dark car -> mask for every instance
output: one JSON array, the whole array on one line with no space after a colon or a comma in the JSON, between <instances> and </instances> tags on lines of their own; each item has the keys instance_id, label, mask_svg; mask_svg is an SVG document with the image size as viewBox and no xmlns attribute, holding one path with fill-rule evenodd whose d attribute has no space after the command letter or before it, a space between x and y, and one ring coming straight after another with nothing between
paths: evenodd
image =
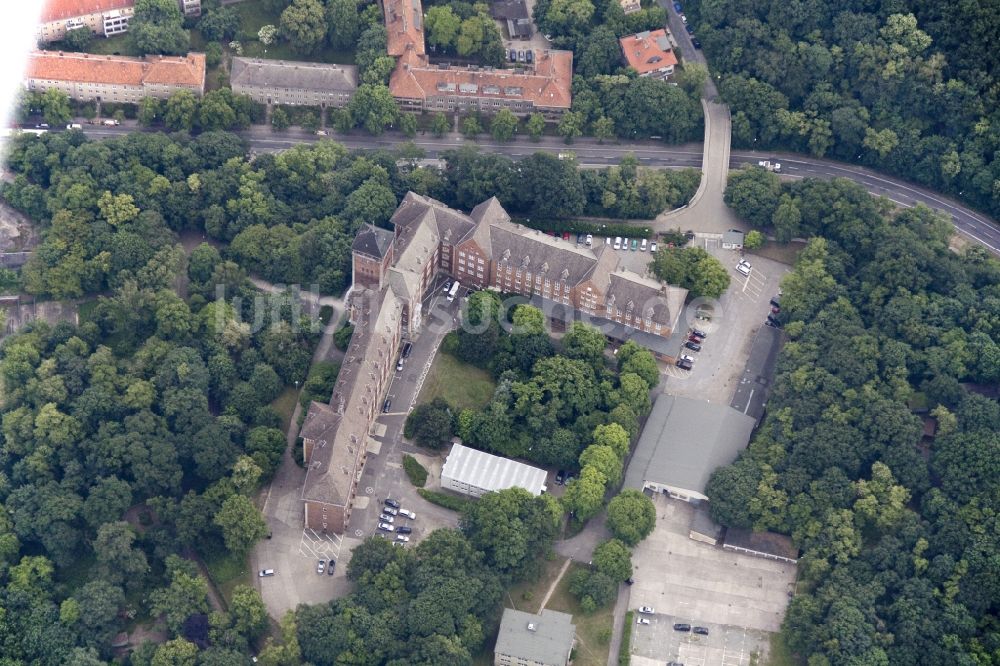
<instances>
[{"instance_id":1,"label":"dark car","mask_svg":"<svg viewBox=\"0 0 1000 666\"><path fill-rule=\"evenodd\" d=\"M674 8L677 13L681 13L682 11L682 6L680 2L676 2L672 3Z\"/></svg>"},{"instance_id":2,"label":"dark car","mask_svg":"<svg viewBox=\"0 0 1000 666\"><path fill-rule=\"evenodd\" d=\"M626 584L630 585L630 586L634 584L634 580L633 578L629 578L625 580Z\"/></svg>"},{"instance_id":3,"label":"dark car","mask_svg":"<svg viewBox=\"0 0 1000 666\"><path fill-rule=\"evenodd\" d=\"M558 470L558 471L555 477L555 483L558 485L563 485L565 482L567 474L565 470Z\"/></svg>"},{"instance_id":4,"label":"dark car","mask_svg":"<svg viewBox=\"0 0 1000 666\"><path fill-rule=\"evenodd\" d=\"M517 51L514 49L510 49L509 54L509 60L512 62L516 62L517 58Z\"/></svg>"},{"instance_id":5,"label":"dark car","mask_svg":"<svg viewBox=\"0 0 1000 666\"><path fill-rule=\"evenodd\" d=\"M777 297L775 297L770 299L770 304L771 306L780 308L780 302Z\"/></svg>"},{"instance_id":6,"label":"dark car","mask_svg":"<svg viewBox=\"0 0 1000 666\"><path fill-rule=\"evenodd\" d=\"M770 319L769 319L764 322L767 326L774 328L779 328L779 327L776 322Z\"/></svg>"},{"instance_id":7,"label":"dark car","mask_svg":"<svg viewBox=\"0 0 1000 666\"><path fill-rule=\"evenodd\" d=\"M688 341L693 342L700 344L703 342L703 339L696 335L692 334L688 336Z\"/></svg>"},{"instance_id":8,"label":"dark car","mask_svg":"<svg viewBox=\"0 0 1000 666\"><path fill-rule=\"evenodd\" d=\"M706 627L696 626L692 628L694 634L703 635L709 635L709 631Z\"/></svg>"},{"instance_id":9,"label":"dark car","mask_svg":"<svg viewBox=\"0 0 1000 666\"><path fill-rule=\"evenodd\" d=\"M397 509L401 506L399 501L394 499L388 498L383 501L384 505Z\"/></svg>"},{"instance_id":10,"label":"dark car","mask_svg":"<svg viewBox=\"0 0 1000 666\"><path fill-rule=\"evenodd\" d=\"M692 38L692 45L693 45L695 49L701 49L702 45L700 41L696 38Z\"/></svg>"},{"instance_id":11,"label":"dark car","mask_svg":"<svg viewBox=\"0 0 1000 666\"><path fill-rule=\"evenodd\" d=\"M693 328L690 332L691 334L699 337L703 339L707 337L707 333L699 329Z\"/></svg>"},{"instance_id":12,"label":"dark car","mask_svg":"<svg viewBox=\"0 0 1000 666\"><path fill-rule=\"evenodd\" d=\"M412 532L412 528L407 526L401 526L396 528L396 532L399 534L411 534Z\"/></svg>"},{"instance_id":13,"label":"dark car","mask_svg":"<svg viewBox=\"0 0 1000 666\"><path fill-rule=\"evenodd\" d=\"M772 323L770 324L775 327L780 328L782 327L782 323L772 315L768 315L767 320L767 321Z\"/></svg>"},{"instance_id":14,"label":"dark car","mask_svg":"<svg viewBox=\"0 0 1000 666\"><path fill-rule=\"evenodd\" d=\"M676 631L686 632L691 631L691 625L682 623L675 623L672 628Z\"/></svg>"},{"instance_id":15,"label":"dark car","mask_svg":"<svg viewBox=\"0 0 1000 666\"><path fill-rule=\"evenodd\" d=\"M688 34L693 36L694 34L694 28L689 24L685 24L685 29L688 33Z\"/></svg>"},{"instance_id":16,"label":"dark car","mask_svg":"<svg viewBox=\"0 0 1000 666\"><path fill-rule=\"evenodd\" d=\"M689 361L682 359L676 360L676 366L682 369L689 371L693 368L693 364Z\"/></svg>"},{"instance_id":17,"label":"dark car","mask_svg":"<svg viewBox=\"0 0 1000 666\"><path fill-rule=\"evenodd\" d=\"M335 568L336 564L336 560L330 559L328 563L327 572L327 574L331 576L334 575Z\"/></svg>"},{"instance_id":18,"label":"dark car","mask_svg":"<svg viewBox=\"0 0 1000 666\"><path fill-rule=\"evenodd\" d=\"M771 313L774 314L779 314L780 312L780 307L771 307Z\"/></svg>"},{"instance_id":19,"label":"dark car","mask_svg":"<svg viewBox=\"0 0 1000 666\"><path fill-rule=\"evenodd\" d=\"M391 399L387 398L384 402L383 407L383 411L384 413L388 413L391 407Z\"/></svg>"},{"instance_id":20,"label":"dark car","mask_svg":"<svg viewBox=\"0 0 1000 666\"><path fill-rule=\"evenodd\" d=\"M526 51L526 62L529 64L533 63L533 51L529 49L529 50Z\"/></svg>"},{"instance_id":21,"label":"dark car","mask_svg":"<svg viewBox=\"0 0 1000 666\"><path fill-rule=\"evenodd\" d=\"M701 345L695 342L687 341L684 345L686 348L696 352L701 352Z\"/></svg>"},{"instance_id":22,"label":"dark car","mask_svg":"<svg viewBox=\"0 0 1000 666\"><path fill-rule=\"evenodd\" d=\"M407 359L410 355L412 350L412 342L406 342L403 347L402 352L402 357Z\"/></svg>"}]
</instances>

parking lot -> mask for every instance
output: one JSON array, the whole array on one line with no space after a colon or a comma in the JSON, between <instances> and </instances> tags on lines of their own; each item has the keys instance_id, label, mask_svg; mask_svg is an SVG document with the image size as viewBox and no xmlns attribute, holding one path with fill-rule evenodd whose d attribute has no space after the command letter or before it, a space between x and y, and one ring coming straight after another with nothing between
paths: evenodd
<instances>
[{"instance_id":1,"label":"parking lot","mask_svg":"<svg viewBox=\"0 0 1000 666\"><path fill-rule=\"evenodd\" d=\"M789 266L758 256L752 258L752 268L749 276L743 276L735 270L740 256L739 251L722 249L718 240L710 238L696 238L692 244L703 248L721 261L731 274L730 288L717 301L709 299L695 299L686 306L672 341L680 351L694 358L693 368L689 371L676 367L666 367L664 390L675 395L728 404L740 382L755 334L761 328L770 310L769 299L778 292L781 278L791 270ZM682 348L687 332L691 327L700 329L708 334L702 344L700 353ZM699 313L711 318L707 320L698 318Z\"/></svg>"},{"instance_id":2,"label":"parking lot","mask_svg":"<svg viewBox=\"0 0 1000 666\"><path fill-rule=\"evenodd\" d=\"M652 624L634 626L632 648L635 664L677 661L689 666L746 666L754 654L765 655L768 645L768 633L779 630L794 584L796 569L794 565L734 553L688 538L693 506L657 493L654 497L658 517L654 532L633 550L634 584L630 590L630 607L650 606L656 613L648 616ZM708 637L673 630L674 622L707 627Z\"/></svg>"}]
</instances>

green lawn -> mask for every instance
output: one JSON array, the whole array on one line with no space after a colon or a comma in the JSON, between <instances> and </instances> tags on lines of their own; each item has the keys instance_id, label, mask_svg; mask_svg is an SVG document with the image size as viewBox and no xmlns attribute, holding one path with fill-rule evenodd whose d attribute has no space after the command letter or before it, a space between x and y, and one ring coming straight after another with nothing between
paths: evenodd
<instances>
[{"instance_id":1,"label":"green lawn","mask_svg":"<svg viewBox=\"0 0 1000 666\"><path fill-rule=\"evenodd\" d=\"M211 578L225 599L227 604L231 601L233 589L240 584L250 585L252 581L246 559L238 559L222 549L217 551L204 554L203 560Z\"/></svg>"},{"instance_id":2,"label":"green lawn","mask_svg":"<svg viewBox=\"0 0 1000 666\"><path fill-rule=\"evenodd\" d=\"M746 254L753 255L758 255L782 263L789 265L794 265L799 253L804 249L805 244L801 242L793 242L784 245L773 242L767 242L763 247L752 250L745 250Z\"/></svg>"},{"instance_id":3,"label":"green lawn","mask_svg":"<svg viewBox=\"0 0 1000 666\"><path fill-rule=\"evenodd\" d=\"M504 607L537 614L540 610L540 604L549 588L558 575L565 561L564 558L556 556L551 560L542 561L542 570L539 577L534 580L526 580L511 587L504 596Z\"/></svg>"},{"instance_id":4,"label":"green lawn","mask_svg":"<svg viewBox=\"0 0 1000 666\"><path fill-rule=\"evenodd\" d=\"M484 407L492 398L495 388L495 383L488 372L461 362L449 354L438 353L427 376L418 402L422 403L429 402L438 397L442 397L453 407L459 409L467 408L476 409Z\"/></svg>"},{"instance_id":5,"label":"green lawn","mask_svg":"<svg viewBox=\"0 0 1000 666\"><path fill-rule=\"evenodd\" d=\"M546 608L572 614L577 636L576 657L573 662L575 666L606 666L610 640L603 639L610 636L613 621L614 602L590 615L584 614L575 597L569 592L568 585L569 578L574 570L585 568L585 564L573 563L566 572L546 606Z\"/></svg>"},{"instance_id":6,"label":"green lawn","mask_svg":"<svg viewBox=\"0 0 1000 666\"><path fill-rule=\"evenodd\" d=\"M767 663L768 666L802 666L805 662L791 651L785 642L783 633L779 632L770 635L770 646L769 657Z\"/></svg>"},{"instance_id":7,"label":"green lawn","mask_svg":"<svg viewBox=\"0 0 1000 666\"><path fill-rule=\"evenodd\" d=\"M260 2L242 2L231 6L240 18L241 23L239 39L243 47L243 55L247 57L264 57L273 59L292 60L346 64L354 64L354 51L340 51L327 47L312 54L304 54L293 51L287 43L280 41L266 47L255 39L261 27L265 25L279 26L280 12L271 12Z\"/></svg>"},{"instance_id":8,"label":"green lawn","mask_svg":"<svg viewBox=\"0 0 1000 666\"><path fill-rule=\"evenodd\" d=\"M297 389L292 387L286 387L282 392L270 405L281 415L283 427L282 428L283 432L287 432L289 427L298 397L299 393Z\"/></svg>"},{"instance_id":9,"label":"green lawn","mask_svg":"<svg viewBox=\"0 0 1000 666\"><path fill-rule=\"evenodd\" d=\"M94 38L86 49L89 53L108 55L118 54L124 56L139 56L127 34L124 34L109 38Z\"/></svg>"}]
</instances>

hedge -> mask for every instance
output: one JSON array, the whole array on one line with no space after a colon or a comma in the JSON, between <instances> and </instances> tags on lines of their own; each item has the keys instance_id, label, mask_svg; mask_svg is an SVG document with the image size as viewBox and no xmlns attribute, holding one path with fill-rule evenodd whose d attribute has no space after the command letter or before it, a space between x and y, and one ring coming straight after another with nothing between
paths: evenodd
<instances>
[{"instance_id":1,"label":"hedge","mask_svg":"<svg viewBox=\"0 0 1000 666\"><path fill-rule=\"evenodd\" d=\"M422 488L418 488L417 492L423 498L430 502L451 510L461 511L475 500L455 496Z\"/></svg>"},{"instance_id":2,"label":"hedge","mask_svg":"<svg viewBox=\"0 0 1000 666\"><path fill-rule=\"evenodd\" d=\"M403 467L408 477L412 484L420 488L424 488L428 475L427 470L412 456L408 455L404 455L403 460Z\"/></svg>"},{"instance_id":3,"label":"hedge","mask_svg":"<svg viewBox=\"0 0 1000 666\"><path fill-rule=\"evenodd\" d=\"M601 223L569 219L559 219L515 218L515 222L527 227L543 231L550 231L560 234L564 232L575 234L591 234L597 236L620 236L626 238L652 238L654 234L650 227L611 222Z\"/></svg>"},{"instance_id":4,"label":"hedge","mask_svg":"<svg viewBox=\"0 0 1000 666\"><path fill-rule=\"evenodd\" d=\"M619 650L618 662L619 666L628 666L630 663L630 641L634 618L634 611L627 611L625 615L621 644Z\"/></svg>"}]
</instances>

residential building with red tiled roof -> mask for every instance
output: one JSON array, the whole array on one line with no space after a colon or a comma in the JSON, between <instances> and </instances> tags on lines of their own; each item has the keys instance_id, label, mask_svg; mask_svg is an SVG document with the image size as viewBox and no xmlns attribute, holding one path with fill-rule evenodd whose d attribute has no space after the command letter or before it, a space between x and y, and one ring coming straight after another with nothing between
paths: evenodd
<instances>
[{"instance_id":1,"label":"residential building with red tiled roof","mask_svg":"<svg viewBox=\"0 0 1000 666\"><path fill-rule=\"evenodd\" d=\"M626 15L637 12L641 10L641 5L640 0L619 0L619 4Z\"/></svg>"},{"instance_id":2,"label":"residential building with red tiled roof","mask_svg":"<svg viewBox=\"0 0 1000 666\"><path fill-rule=\"evenodd\" d=\"M205 54L191 53L184 57L148 56L141 58L47 51L37 51L30 54L24 81L25 89L41 92L53 88L63 91L73 100L138 103L144 97L166 98L178 90L188 90L200 97L204 92L206 64Z\"/></svg>"},{"instance_id":3,"label":"residential building with red tiled roof","mask_svg":"<svg viewBox=\"0 0 1000 666\"><path fill-rule=\"evenodd\" d=\"M112 36L126 32L128 28L128 22L134 11L135 0L48 0L44 6L36 34L37 39L42 42L61 41L69 30L86 28L98 36Z\"/></svg>"},{"instance_id":4,"label":"residential building with red tiled roof","mask_svg":"<svg viewBox=\"0 0 1000 666\"><path fill-rule=\"evenodd\" d=\"M535 111L548 115L558 115L571 107L572 51L552 51L539 52L532 67L509 69L487 67L431 65L427 57L408 50L399 60L390 78L389 88L403 109L454 112L479 111L494 113L505 107L519 115L526 115Z\"/></svg>"},{"instance_id":5,"label":"residential building with red tiled roof","mask_svg":"<svg viewBox=\"0 0 1000 666\"><path fill-rule=\"evenodd\" d=\"M408 50L414 50L419 54L425 54L425 46L423 28L423 14L420 0L383 0L384 14L387 33L387 49L389 56L401 56Z\"/></svg>"},{"instance_id":6,"label":"residential building with red tiled roof","mask_svg":"<svg viewBox=\"0 0 1000 666\"><path fill-rule=\"evenodd\" d=\"M672 74L678 62L671 43L664 29L653 31L646 31L630 36L624 37L619 40L624 55L629 65L638 72L640 76L659 78L665 78Z\"/></svg>"}]
</instances>

